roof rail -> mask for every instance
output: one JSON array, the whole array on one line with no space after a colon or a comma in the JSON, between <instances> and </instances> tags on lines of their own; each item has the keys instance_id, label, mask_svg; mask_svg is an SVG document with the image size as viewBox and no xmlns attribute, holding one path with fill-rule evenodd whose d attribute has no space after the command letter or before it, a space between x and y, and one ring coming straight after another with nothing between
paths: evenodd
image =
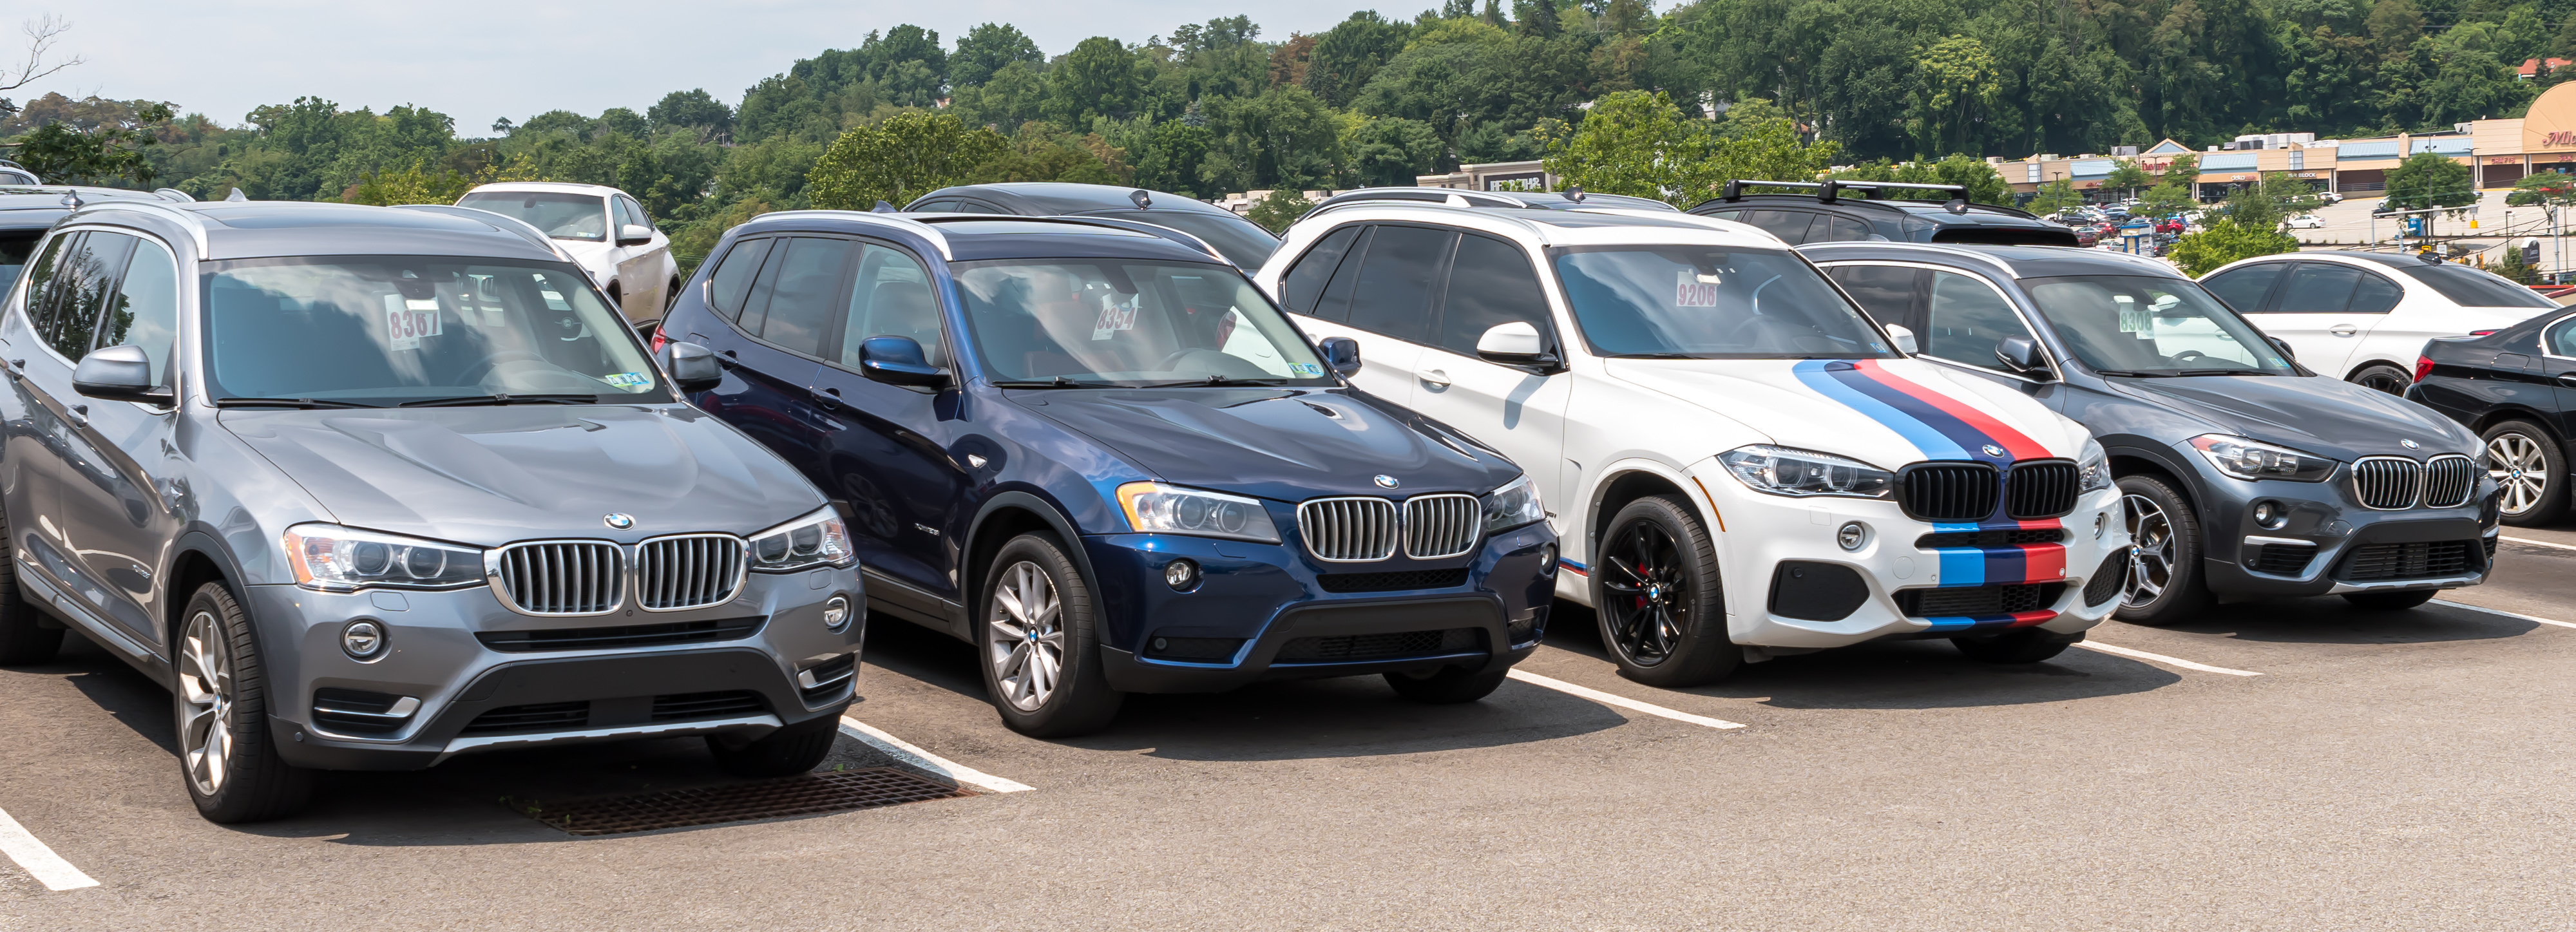
<instances>
[{"instance_id":1,"label":"roof rail","mask_svg":"<svg viewBox=\"0 0 2576 932\"><path fill-rule=\"evenodd\" d=\"M757 215L751 222L774 219L811 217L835 219L906 230L929 240L940 253L943 260L954 261L954 252L944 233L914 216L902 214L882 214L866 211L809 209L805 210L778 211Z\"/></svg>"},{"instance_id":2,"label":"roof rail","mask_svg":"<svg viewBox=\"0 0 2576 932\"><path fill-rule=\"evenodd\" d=\"M195 197L180 189L165 187L152 190L152 193L166 201L177 203L189 203L197 201Z\"/></svg>"},{"instance_id":3,"label":"roof rail","mask_svg":"<svg viewBox=\"0 0 2576 932\"><path fill-rule=\"evenodd\" d=\"M498 229L518 235L539 248L565 261L572 261L570 256L540 230L521 219L491 211L455 205L435 204L413 204L409 205L394 205L396 209L410 210L458 217L492 225Z\"/></svg>"},{"instance_id":4,"label":"roof rail","mask_svg":"<svg viewBox=\"0 0 2576 932\"><path fill-rule=\"evenodd\" d=\"M70 221L87 214L105 211L138 211L163 217L178 223L189 231L196 247L198 260L212 259L205 218L191 211L181 210L161 201L136 199L113 199L86 203L69 213L63 220Z\"/></svg>"},{"instance_id":5,"label":"roof rail","mask_svg":"<svg viewBox=\"0 0 2576 932\"><path fill-rule=\"evenodd\" d=\"M1964 213L1969 205L1964 185L1891 182L1831 179L1820 182L1800 182L1736 179L1727 181L1722 188L1719 199L1730 203L1742 200L1745 186L1790 188L1816 191L1818 200L1823 203L1837 203L1841 190L1860 190L1872 192L1889 189L1918 190L1945 192L1952 196L1943 207L1956 215Z\"/></svg>"},{"instance_id":6,"label":"roof rail","mask_svg":"<svg viewBox=\"0 0 2576 932\"><path fill-rule=\"evenodd\" d=\"M918 221L929 224L999 220L1053 222L1090 226L1148 234L1172 240L1209 255L1226 264L1240 268L1202 239L1184 231L1147 222L1101 217L1057 215L1036 217L983 214L934 213L919 216Z\"/></svg>"}]
</instances>

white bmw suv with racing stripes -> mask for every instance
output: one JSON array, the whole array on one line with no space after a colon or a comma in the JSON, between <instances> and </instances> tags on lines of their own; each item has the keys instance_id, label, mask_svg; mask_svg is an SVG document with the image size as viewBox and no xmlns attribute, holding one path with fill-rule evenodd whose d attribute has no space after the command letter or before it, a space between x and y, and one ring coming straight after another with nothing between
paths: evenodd
<instances>
[{"instance_id":1,"label":"white bmw suv with racing stripes","mask_svg":"<svg viewBox=\"0 0 2576 932\"><path fill-rule=\"evenodd\" d=\"M1605 644L1630 678L1664 687L1716 681L1746 662L1887 638L1949 638L1974 659L2027 664L2055 656L2116 608L2130 544L2104 453L2083 428L2023 394L1908 358L1912 335L1878 327L1806 261L1769 234L1729 221L1553 200L1522 208L1497 197L1410 203L1355 194L1333 199L1296 224L1258 279L1315 339L1358 344L1357 386L1450 425L1513 458L1548 494L1549 518L1562 538L1558 595L1597 610Z\"/></svg>"}]
</instances>

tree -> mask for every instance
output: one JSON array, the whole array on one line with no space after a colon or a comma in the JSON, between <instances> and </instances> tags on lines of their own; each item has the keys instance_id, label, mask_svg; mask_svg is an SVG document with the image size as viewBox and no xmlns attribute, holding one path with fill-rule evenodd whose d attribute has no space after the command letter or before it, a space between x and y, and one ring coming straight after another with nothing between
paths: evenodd
<instances>
[{"instance_id":1,"label":"tree","mask_svg":"<svg viewBox=\"0 0 2576 932\"><path fill-rule=\"evenodd\" d=\"M479 182L453 170L433 169L424 162L416 162L399 172L369 172L362 174L360 182L343 193L341 200L346 203L384 206L408 204L451 204Z\"/></svg>"},{"instance_id":2,"label":"tree","mask_svg":"<svg viewBox=\"0 0 2576 932\"><path fill-rule=\"evenodd\" d=\"M1313 206L1300 191L1289 188L1273 189L1246 212L1246 219L1276 234L1284 233L1289 226L1309 212Z\"/></svg>"},{"instance_id":3,"label":"tree","mask_svg":"<svg viewBox=\"0 0 2576 932\"><path fill-rule=\"evenodd\" d=\"M1603 96L1570 133L1560 129L1547 135L1546 170L1588 191L1656 198L1684 207L1710 197L1723 182L1734 179L1807 181L1825 169L1839 149L1834 143L1802 144L1789 120L1776 118L1760 125L1738 128L1733 138L1722 136L1706 121L1687 119L1664 92L1624 91Z\"/></svg>"},{"instance_id":4,"label":"tree","mask_svg":"<svg viewBox=\"0 0 2576 932\"><path fill-rule=\"evenodd\" d=\"M1930 46L1914 60L1918 86L1913 98L1915 115L1908 123L1920 153L1968 151L1974 123L1995 105L2000 93L1999 67L1993 53L1979 40L1965 36L1952 36Z\"/></svg>"},{"instance_id":5,"label":"tree","mask_svg":"<svg viewBox=\"0 0 2576 932\"><path fill-rule=\"evenodd\" d=\"M2114 167L2102 183L2104 187L2126 190L2133 195L2139 189L2149 187L2155 183L2154 177L2149 174L2132 159L2119 159L2114 162Z\"/></svg>"},{"instance_id":6,"label":"tree","mask_svg":"<svg viewBox=\"0 0 2576 932\"><path fill-rule=\"evenodd\" d=\"M2082 194L2075 189L2070 179L2060 178L2040 184L2033 201L2029 204L2029 210L2041 215L2051 215L2072 207L2080 206L2085 202Z\"/></svg>"},{"instance_id":7,"label":"tree","mask_svg":"<svg viewBox=\"0 0 2576 932\"><path fill-rule=\"evenodd\" d=\"M1358 12L1316 38L1307 63L1303 84L1333 107L1347 107L1383 64L1402 51L1413 30L1403 23L1388 22L1375 11Z\"/></svg>"},{"instance_id":8,"label":"tree","mask_svg":"<svg viewBox=\"0 0 2576 932\"><path fill-rule=\"evenodd\" d=\"M2166 181L2151 188L2141 196L2140 211L2148 216L2163 217L2177 216L2191 209L2195 202L2186 189L2170 181Z\"/></svg>"},{"instance_id":9,"label":"tree","mask_svg":"<svg viewBox=\"0 0 2576 932\"><path fill-rule=\"evenodd\" d=\"M2467 206L2476 202L2478 195L2472 182L2470 168L2448 156L2430 152L2420 152L2411 156L2387 172L2387 202L2390 206L2408 210Z\"/></svg>"},{"instance_id":10,"label":"tree","mask_svg":"<svg viewBox=\"0 0 2576 932\"><path fill-rule=\"evenodd\" d=\"M1088 126L1096 116L1124 116L1134 110L1146 84L1136 55L1119 41L1104 37L1086 38L1047 71L1048 93L1043 110L1051 121L1064 126Z\"/></svg>"},{"instance_id":11,"label":"tree","mask_svg":"<svg viewBox=\"0 0 2576 932\"><path fill-rule=\"evenodd\" d=\"M127 180L139 186L150 186L156 175L143 150L157 141L150 126L169 121L173 115L169 105L151 104L126 123L105 125L85 131L67 122L49 122L13 142L15 160L49 182L61 184L109 184Z\"/></svg>"},{"instance_id":12,"label":"tree","mask_svg":"<svg viewBox=\"0 0 2576 932\"><path fill-rule=\"evenodd\" d=\"M950 114L913 111L895 115L880 123L852 129L835 141L807 175L807 194L818 209L870 210L879 200L901 207L925 192L960 183L973 170L1002 151L1007 141L992 130L968 127Z\"/></svg>"},{"instance_id":13,"label":"tree","mask_svg":"<svg viewBox=\"0 0 2576 932\"><path fill-rule=\"evenodd\" d=\"M2177 240L2169 256L2186 274L2196 277L2240 259L2298 251L2300 245L2295 236L2272 228L2249 227L2236 222L2232 218L2222 217L2198 232L2187 234Z\"/></svg>"},{"instance_id":14,"label":"tree","mask_svg":"<svg viewBox=\"0 0 2576 932\"><path fill-rule=\"evenodd\" d=\"M2220 210L2242 228L2258 230L2278 230L2286 218L2314 211L2321 204L2305 183L2289 179L2285 173L2272 172L2246 184L2230 195Z\"/></svg>"},{"instance_id":15,"label":"tree","mask_svg":"<svg viewBox=\"0 0 2576 932\"><path fill-rule=\"evenodd\" d=\"M665 95L660 101L647 109L646 118L654 128L681 128L697 130L711 140L727 139L732 126L733 114L731 109L700 88L687 91L675 91Z\"/></svg>"},{"instance_id":16,"label":"tree","mask_svg":"<svg viewBox=\"0 0 2576 932\"><path fill-rule=\"evenodd\" d=\"M2188 196L2196 193L2199 170L2199 156L2191 153L2182 153L2172 156L2161 172L2162 183L2176 186Z\"/></svg>"},{"instance_id":17,"label":"tree","mask_svg":"<svg viewBox=\"0 0 2576 932\"><path fill-rule=\"evenodd\" d=\"M2576 204L2576 174L2543 171L2522 177L2516 182L2514 190L2507 198L2507 206L2531 206L2560 207Z\"/></svg>"},{"instance_id":18,"label":"tree","mask_svg":"<svg viewBox=\"0 0 2576 932\"><path fill-rule=\"evenodd\" d=\"M1442 141L1427 123L1399 118L1376 118L1357 124L1345 145L1362 184L1370 186L1407 186L1415 184L1419 176L1432 170L1442 152Z\"/></svg>"},{"instance_id":19,"label":"tree","mask_svg":"<svg viewBox=\"0 0 2576 932\"><path fill-rule=\"evenodd\" d=\"M1013 25L988 22L973 27L957 40L955 53L948 57L950 81L958 88L981 86L1010 63L1025 63L1034 67L1043 67L1044 54L1032 40Z\"/></svg>"},{"instance_id":20,"label":"tree","mask_svg":"<svg viewBox=\"0 0 2576 932\"><path fill-rule=\"evenodd\" d=\"M15 68L0 67L0 92L15 90L44 77L85 62L78 54L48 63L48 57L72 24L50 14L39 19L22 22L21 30L26 39L26 51L24 61ZM0 115L18 110L6 98L0 98Z\"/></svg>"}]
</instances>

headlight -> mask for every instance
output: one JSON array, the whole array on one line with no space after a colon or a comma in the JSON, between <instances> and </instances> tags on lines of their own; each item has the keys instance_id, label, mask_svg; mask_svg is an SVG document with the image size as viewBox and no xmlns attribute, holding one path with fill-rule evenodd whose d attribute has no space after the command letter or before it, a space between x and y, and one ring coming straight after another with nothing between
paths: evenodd
<instances>
[{"instance_id":1,"label":"headlight","mask_svg":"<svg viewBox=\"0 0 2576 932\"><path fill-rule=\"evenodd\" d=\"M1490 534L1519 527L1542 520L1546 517L1539 492L1528 476L1523 477L1481 497L1484 533Z\"/></svg>"},{"instance_id":2,"label":"headlight","mask_svg":"<svg viewBox=\"0 0 2576 932\"><path fill-rule=\"evenodd\" d=\"M342 592L374 587L434 589L470 585L485 581L482 550L327 524L296 525L285 532L283 542L298 584L309 589Z\"/></svg>"},{"instance_id":3,"label":"headlight","mask_svg":"<svg viewBox=\"0 0 2576 932\"><path fill-rule=\"evenodd\" d=\"M823 566L846 566L854 562L855 556L844 522L836 510L828 506L795 520L750 536L750 570L762 572L789 572Z\"/></svg>"},{"instance_id":4,"label":"headlight","mask_svg":"<svg viewBox=\"0 0 2576 932\"><path fill-rule=\"evenodd\" d=\"M2113 482L2105 450L2096 440L2088 437L2079 458L2079 469L2080 477L2079 494L2109 488Z\"/></svg>"},{"instance_id":5,"label":"headlight","mask_svg":"<svg viewBox=\"0 0 2576 932\"><path fill-rule=\"evenodd\" d=\"M1736 478L1755 491L1787 496L1838 496L1884 498L1892 493L1893 473L1852 459L1823 453L1765 445L1750 445L1719 455L1719 459Z\"/></svg>"},{"instance_id":6,"label":"headlight","mask_svg":"<svg viewBox=\"0 0 2576 932\"><path fill-rule=\"evenodd\" d=\"M2220 471L2230 476L2246 480L2269 479L2309 482L2323 481L2332 474L2339 461L2291 449L2227 435L2207 434L2189 439L2188 443L2199 451Z\"/></svg>"},{"instance_id":7,"label":"headlight","mask_svg":"<svg viewBox=\"0 0 2576 932\"><path fill-rule=\"evenodd\" d=\"M1122 484L1116 493L1131 527L1138 532L1183 534L1277 543L1281 538L1263 503L1255 499L1146 481Z\"/></svg>"}]
</instances>

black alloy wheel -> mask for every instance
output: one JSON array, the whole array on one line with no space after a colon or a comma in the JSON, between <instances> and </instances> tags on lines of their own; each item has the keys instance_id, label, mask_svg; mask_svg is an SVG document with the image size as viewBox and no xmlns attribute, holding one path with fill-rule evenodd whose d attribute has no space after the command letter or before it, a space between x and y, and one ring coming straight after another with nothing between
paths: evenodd
<instances>
[{"instance_id":1,"label":"black alloy wheel","mask_svg":"<svg viewBox=\"0 0 2576 932\"><path fill-rule=\"evenodd\" d=\"M2411 374L2395 366L2386 364L2373 364L2364 367L2353 373L2349 379L2353 383L2378 391L2401 396L2412 383Z\"/></svg>"},{"instance_id":2,"label":"black alloy wheel","mask_svg":"<svg viewBox=\"0 0 2576 932\"><path fill-rule=\"evenodd\" d=\"M1728 638L1720 576L1712 541L1686 502L1674 496L1653 496L1632 501L1615 515L1602 539L1591 574L1603 641L1625 676L1650 686L1675 687L1698 685L1724 678L1742 664L1743 650Z\"/></svg>"}]
</instances>

